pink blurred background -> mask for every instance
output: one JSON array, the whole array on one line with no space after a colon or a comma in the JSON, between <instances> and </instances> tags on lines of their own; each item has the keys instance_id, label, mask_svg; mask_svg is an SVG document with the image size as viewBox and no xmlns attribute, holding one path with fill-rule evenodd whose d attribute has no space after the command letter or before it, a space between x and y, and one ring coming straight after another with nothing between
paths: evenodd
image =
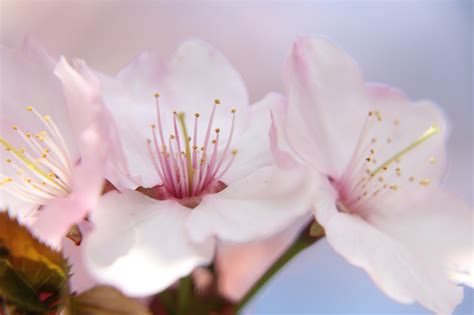
<instances>
[{"instance_id":1,"label":"pink blurred background","mask_svg":"<svg viewBox=\"0 0 474 315\"><path fill-rule=\"evenodd\" d=\"M319 35L327 37L349 52L359 62L368 81L378 81L398 86L414 99L429 98L442 105L452 124L452 132L449 144L450 164L445 182L451 190L473 203L473 108L472 104L473 68L472 52L473 46L472 1L362 1L306 1L281 1L169 2L147 1L4 1L0 2L0 44L19 47L25 35L29 34L44 44L50 52L85 59L92 67L112 74L116 72L138 53L147 49L159 49L165 57L170 56L181 41L191 37L199 37L222 51L240 72L247 84L252 101L256 101L268 91L284 91L281 76L284 59L294 39L302 35ZM250 307L260 314L267 313L370 312L422 312L421 308L400 306L388 300L375 289L364 274L340 260L323 242L316 249L299 257L276 279ZM467 290L465 301L458 310L459 314L472 312L472 290ZM351 279L352 287L339 280L345 277Z\"/></svg>"}]
</instances>

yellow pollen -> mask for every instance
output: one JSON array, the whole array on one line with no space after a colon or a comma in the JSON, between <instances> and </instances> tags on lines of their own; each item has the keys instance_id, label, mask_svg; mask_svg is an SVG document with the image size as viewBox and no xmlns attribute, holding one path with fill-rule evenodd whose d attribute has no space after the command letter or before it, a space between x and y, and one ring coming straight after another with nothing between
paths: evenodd
<instances>
[{"instance_id":1,"label":"yellow pollen","mask_svg":"<svg viewBox=\"0 0 474 315\"><path fill-rule=\"evenodd\" d=\"M411 151L419 145L421 144L436 134L441 130L439 126L435 125L433 125L427 129L419 138L404 149L390 158L371 173L375 174L379 173L383 168L384 166L388 166L393 162L399 160L402 156Z\"/></svg>"},{"instance_id":2,"label":"yellow pollen","mask_svg":"<svg viewBox=\"0 0 474 315\"><path fill-rule=\"evenodd\" d=\"M397 185L391 185L389 188L394 191L397 191L398 187Z\"/></svg>"},{"instance_id":3,"label":"yellow pollen","mask_svg":"<svg viewBox=\"0 0 474 315\"><path fill-rule=\"evenodd\" d=\"M215 99L214 102L215 105L219 105L221 103L219 99Z\"/></svg>"},{"instance_id":4,"label":"yellow pollen","mask_svg":"<svg viewBox=\"0 0 474 315\"><path fill-rule=\"evenodd\" d=\"M46 121L49 121L51 119L50 116L46 115L44 117L43 115L43 119Z\"/></svg>"},{"instance_id":5,"label":"yellow pollen","mask_svg":"<svg viewBox=\"0 0 474 315\"><path fill-rule=\"evenodd\" d=\"M428 186L430 184L430 180L428 179L424 179L420 181L419 184L424 187Z\"/></svg>"},{"instance_id":6,"label":"yellow pollen","mask_svg":"<svg viewBox=\"0 0 474 315\"><path fill-rule=\"evenodd\" d=\"M237 110L234 108L232 108L231 111L231 113L236 113Z\"/></svg>"},{"instance_id":7,"label":"yellow pollen","mask_svg":"<svg viewBox=\"0 0 474 315\"><path fill-rule=\"evenodd\" d=\"M32 106L28 106L27 105L26 110L32 112L33 111L33 107Z\"/></svg>"}]
</instances>

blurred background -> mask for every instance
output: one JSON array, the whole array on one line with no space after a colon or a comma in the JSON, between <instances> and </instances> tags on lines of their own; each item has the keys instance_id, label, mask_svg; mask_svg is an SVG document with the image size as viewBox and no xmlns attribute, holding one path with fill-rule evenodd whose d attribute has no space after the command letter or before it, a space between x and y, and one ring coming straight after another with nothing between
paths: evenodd
<instances>
[{"instance_id":1,"label":"blurred background","mask_svg":"<svg viewBox=\"0 0 474 315\"><path fill-rule=\"evenodd\" d=\"M268 91L284 91L281 76L283 62L293 40L300 35L319 35L329 38L349 53L360 64L367 80L387 83L401 88L413 99L431 99L442 106L451 122L452 132L449 144L450 165L444 182L451 190L473 204L473 34L473 7L471 1L238 1L212 2L103 1L12 1L0 0L0 44L19 47L26 33L41 41L50 52L85 59L93 68L114 74L132 58L145 49L159 49L164 57L170 56L182 40L192 37L201 38L223 52L242 75L247 84L252 102L256 101ZM400 305L388 299L374 286L365 273L350 265L332 251L326 242L322 241L299 256L270 283L247 309L255 314L394 313L415 314L428 313L416 305ZM465 288L465 301L456 309L456 314L473 314L473 290Z\"/></svg>"}]
</instances>

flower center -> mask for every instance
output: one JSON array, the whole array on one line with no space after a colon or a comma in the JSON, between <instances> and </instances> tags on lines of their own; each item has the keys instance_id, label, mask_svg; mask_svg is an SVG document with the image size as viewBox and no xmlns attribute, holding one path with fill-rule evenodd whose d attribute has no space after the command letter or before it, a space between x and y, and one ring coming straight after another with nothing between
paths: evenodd
<instances>
[{"instance_id":1,"label":"flower center","mask_svg":"<svg viewBox=\"0 0 474 315\"><path fill-rule=\"evenodd\" d=\"M423 187L429 186L431 180L427 178L416 179L412 174L404 174L401 159L441 131L440 127L434 124L429 127L416 139L395 149L392 147L396 141L391 136L381 140L373 134L377 131L377 125L383 124L382 114L377 110L369 112L355 151L349 164L341 179L333 182L339 192L339 208L346 212L363 212L368 203L387 194L399 191L401 186L416 185ZM385 130L391 130L392 134L399 134L400 119L394 118L392 126L383 126ZM434 165L436 161L436 157L430 156L427 162Z\"/></svg>"},{"instance_id":2,"label":"flower center","mask_svg":"<svg viewBox=\"0 0 474 315\"><path fill-rule=\"evenodd\" d=\"M234 131L236 109L231 110L232 118L230 130L222 150L220 137L221 131L218 127L212 132L213 124L216 108L220 104L220 100L215 100L207 126L205 135L200 147L198 143L198 128L200 113L194 113L194 123L193 132L191 137L186 126L184 113L173 112L172 131L166 142L160 113L159 94L155 94L157 115L157 125L151 124L152 138L147 141L148 151L157 173L160 178L167 193L178 199L185 199L199 196L205 193L210 193L222 190L226 185L219 181L229 169L234 161L237 151L230 148ZM211 141L211 133L215 135Z\"/></svg>"},{"instance_id":3,"label":"flower center","mask_svg":"<svg viewBox=\"0 0 474 315\"><path fill-rule=\"evenodd\" d=\"M25 201L40 205L45 205L47 201L54 198L67 196L71 191L70 182L72 165L71 165L68 151L64 140L57 126L53 121L50 116L43 116L31 106L27 106L26 110L36 115L43 123L47 130L43 130L35 134L22 131L18 126L12 126L13 131L18 134L21 139L27 146L19 148L16 147L0 135L0 142L8 153L9 157L5 160L6 166L1 172L0 188L16 197Z\"/></svg>"}]
</instances>

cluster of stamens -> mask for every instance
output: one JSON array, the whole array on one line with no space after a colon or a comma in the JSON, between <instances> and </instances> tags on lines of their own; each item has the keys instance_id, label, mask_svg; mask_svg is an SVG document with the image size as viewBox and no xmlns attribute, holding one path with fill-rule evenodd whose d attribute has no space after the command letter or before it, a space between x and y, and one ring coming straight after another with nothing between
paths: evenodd
<instances>
[{"instance_id":1,"label":"cluster of stamens","mask_svg":"<svg viewBox=\"0 0 474 315\"><path fill-rule=\"evenodd\" d=\"M344 208L345 211L352 212L358 211L366 205L368 201L372 201L388 193L399 191L401 185L411 185L415 184L421 187L427 187L430 183L430 179L426 178L417 179L414 175L406 174L402 171L401 160L405 155L439 132L440 130L439 126L435 125L430 126L420 137L384 161L377 160L377 147L385 149L384 145L389 146L393 143L393 139L389 137L385 139L379 139L376 137L369 137L371 130L374 125L383 121L382 114L377 110L369 112L355 152L350 163L348 168L341 179L337 181L341 204L339 206ZM396 117L393 121L394 128L398 128L400 124L400 120ZM437 162L435 157L430 157L428 163L433 165Z\"/></svg>"},{"instance_id":2,"label":"cluster of stamens","mask_svg":"<svg viewBox=\"0 0 474 315\"><path fill-rule=\"evenodd\" d=\"M159 99L159 94L155 94L157 117L157 125L151 124L152 138L147 141L149 153L158 175L168 193L179 199L197 196L210 189L219 182L222 177L230 168L238 151L230 149L234 130L236 109L231 110L232 118L231 127L225 145L222 150L220 135L221 131L218 127L212 132L214 118L216 107L220 104L220 100L215 100L210 116L202 146L198 146L198 125L200 116L199 112L194 114L194 125L192 137L189 135L185 124L184 113L173 112L173 133L166 138L161 119ZM211 133L214 133L215 138L211 140Z\"/></svg>"},{"instance_id":3,"label":"cluster of stamens","mask_svg":"<svg viewBox=\"0 0 474 315\"><path fill-rule=\"evenodd\" d=\"M39 205L43 205L49 200L58 197L66 196L71 192L70 183L71 165L68 150L65 142L57 126L53 121L50 116L43 116L31 106L27 106L26 110L37 116L43 123L48 131L43 130L35 134L21 130L18 126L12 126L13 131L20 137L27 146L18 148L1 136L0 141L7 153L7 157L2 165L6 168L1 170L0 188L20 199Z\"/></svg>"}]
</instances>

